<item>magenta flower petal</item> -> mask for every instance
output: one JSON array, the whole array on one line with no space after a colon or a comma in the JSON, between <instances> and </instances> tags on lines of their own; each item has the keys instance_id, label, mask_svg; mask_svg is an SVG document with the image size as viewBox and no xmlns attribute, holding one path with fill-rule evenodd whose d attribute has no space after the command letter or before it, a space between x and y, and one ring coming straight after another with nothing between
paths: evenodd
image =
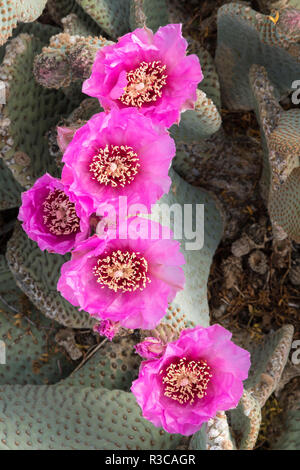
<instances>
[{"instance_id":1,"label":"magenta flower petal","mask_svg":"<svg viewBox=\"0 0 300 470\"><path fill-rule=\"evenodd\" d=\"M144 341L135 345L135 349L137 353L138 354L142 357L148 359L155 359L159 357L163 354L164 351L166 346L164 345L160 339L153 337L146 337Z\"/></svg>"},{"instance_id":2,"label":"magenta flower petal","mask_svg":"<svg viewBox=\"0 0 300 470\"><path fill-rule=\"evenodd\" d=\"M155 34L147 28L138 29L121 37L116 44L104 47L98 51L92 70L91 76L83 83L83 92L90 96L97 97L106 111L116 108L136 107L139 111L165 127L169 127L176 122L180 122L180 113L188 109L193 109L196 99L196 89L203 76L198 57L194 55L186 56L188 42L183 38L180 24L170 24L159 28Z\"/></svg>"},{"instance_id":3,"label":"magenta flower petal","mask_svg":"<svg viewBox=\"0 0 300 470\"><path fill-rule=\"evenodd\" d=\"M105 336L111 341L119 330L120 328L120 323L118 322L114 322L110 320L101 320L100 323L96 324L93 328L93 330L97 332L100 336Z\"/></svg>"},{"instance_id":4,"label":"magenta flower petal","mask_svg":"<svg viewBox=\"0 0 300 470\"><path fill-rule=\"evenodd\" d=\"M134 108L119 110L113 110L110 114L102 113L95 115L82 127L78 129L67 148L63 157L64 166L62 174L62 180L78 198L89 214L100 210L102 206L111 205L118 211L119 196L127 197L127 205L143 204L148 212L152 206L164 193L168 192L171 182L168 173L175 150L174 142L165 130L154 125L149 118L141 115Z\"/></svg>"},{"instance_id":5,"label":"magenta flower petal","mask_svg":"<svg viewBox=\"0 0 300 470\"><path fill-rule=\"evenodd\" d=\"M231 333L219 325L214 325L207 328L199 327L182 331L179 339L168 344L162 356L158 358L142 362L138 379L134 381L131 389L143 411L143 416L157 426L162 427L169 433L179 433L183 435L191 435L200 429L203 423L214 417L219 410L226 410L236 407L243 393L243 380L247 379L250 366L250 353L231 342Z\"/></svg>"},{"instance_id":6,"label":"magenta flower petal","mask_svg":"<svg viewBox=\"0 0 300 470\"><path fill-rule=\"evenodd\" d=\"M70 251L81 241L88 237L90 230L88 217L75 195L59 180L46 173L36 181L33 187L22 194L22 204L19 211L18 219L23 222L22 226L24 230L31 239L37 242L40 249L59 254L64 254Z\"/></svg>"},{"instance_id":7,"label":"magenta flower petal","mask_svg":"<svg viewBox=\"0 0 300 470\"><path fill-rule=\"evenodd\" d=\"M88 312L97 319L118 322L124 327L150 329L155 327L167 311L168 303L172 301L178 291L184 287L184 274L181 266L185 263L184 257L179 251L179 243L171 239L167 240L143 238L146 234L135 232L136 224L128 227L128 235L127 239L112 238L112 233L108 232L108 236L102 239L96 235L79 244L72 254L72 259L62 266L58 289L64 297L74 305ZM143 219L144 226L148 227L147 234L162 227L155 222ZM128 221L140 222L140 218L136 217Z\"/></svg>"}]
</instances>

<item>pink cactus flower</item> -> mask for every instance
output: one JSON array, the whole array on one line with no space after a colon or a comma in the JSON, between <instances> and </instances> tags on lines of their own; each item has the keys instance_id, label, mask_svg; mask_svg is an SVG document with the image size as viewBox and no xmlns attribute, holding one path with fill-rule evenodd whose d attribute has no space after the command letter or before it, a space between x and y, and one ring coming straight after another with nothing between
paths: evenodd
<instances>
[{"instance_id":1,"label":"pink cactus flower","mask_svg":"<svg viewBox=\"0 0 300 470\"><path fill-rule=\"evenodd\" d=\"M119 223L124 232L124 224L128 225L128 234L126 238L113 238L109 235L105 238L100 238L96 235L81 243L72 254L72 259L62 266L61 273L57 288L70 303L83 309L99 320L109 320L120 323L123 327L133 329L137 328L150 329L154 328L165 314L168 306L168 302L172 301L176 294L184 285L184 274L181 266L185 263L184 257L179 250L179 243L173 240L169 231L169 239L161 239L162 228L158 223L136 217ZM161 237L153 240L145 234L145 226L148 233L156 233Z\"/></svg>"},{"instance_id":2,"label":"pink cactus flower","mask_svg":"<svg viewBox=\"0 0 300 470\"><path fill-rule=\"evenodd\" d=\"M76 244L89 236L89 220L87 215L79 203L77 199L61 181L46 173L35 182L34 186L22 194L22 204L19 211L18 219L23 222L22 227L29 237L36 242L41 250L46 250L53 253L64 254L72 250Z\"/></svg>"},{"instance_id":3,"label":"pink cactus flower","mask_svg":"<svg viewBox=\"0 0 300 470\"><path fill-rule=\"evenodd\" d=\"M72 140L67 147L63 158L64 166L62 174L62 181L69 186L89 213L95 212L107 204L118 207L119 196L127 196L127 205L143 204L148 210L164 193L168 192L171 182L168 173L172 159L175 154L175 145L167 131L154 125L150 119L140 114L133 108L128 109L114 110L108 114L103 112L95 115L83 126L77 130Z\"/></svg>"},{"instance_id":4,"label":"pink cactus flower","mask_svg":"<svg viewBox=\"0 0 300 470\"><path fill-rule=\"evenodd\" d=\"M230 409L236 407L243 393L243 381L247 378L250 365L250 356L249 352L235 345L231 340L231 333L219 325L214 325L207 328L198 326L194 328L182 331L178 340L168 343L164 353L160 358L142 362L138 379L134 381L131 389L142 409L143 416L158 427L163 427L168 433L177 433L188 436L199 430L203 423L214 417L218 411Z\"/></svg>"},{"instance_id":5,"label":"pink cactus flower","mask_svg":"<svg viewBox=\"0 0 300 470\"><path fill-rule=\"evenodd\" d=\"M198 57L194 55L186 55L188 43L182 36L182 28L180 24L170 24L159 28L155 34L146 27L138 29L121 37L116 44L104 47L98 51L92 70L91 76L83 83L83 92L90 96L97 97L106 111L116 108L136 107L139 111L168 128L174 123L180 121L180 113L188 109L193 109L196 99L196 89L203 76Z\"/></svg>"},{"instance_id":6,"label":"pink cactus flower","mask_svg":"<svg viewBox=\"0 0 300 470\"><path fill-rule=\"evenodd\" d=\"M146 337L144 341L135 345L135 349L137 353L138 354L142 357L148 359L154 359L160 357L163 353L166 347L162 342L160 339L153 337Z\"/></svg>"},{"instance_id":7,"label":"pink cactus flower","mask_svg":"<svg viewBox=\"0 0 300 470\"><path fill-rule=\"evenodd\" d=\"M119 331L120 327L120 323L118 322L114 322L110 320L101 320L100 322L93 327L93 330L99 334L101 336L105 336L111 341L118 331Z\"/></svg>"}]
</instances>

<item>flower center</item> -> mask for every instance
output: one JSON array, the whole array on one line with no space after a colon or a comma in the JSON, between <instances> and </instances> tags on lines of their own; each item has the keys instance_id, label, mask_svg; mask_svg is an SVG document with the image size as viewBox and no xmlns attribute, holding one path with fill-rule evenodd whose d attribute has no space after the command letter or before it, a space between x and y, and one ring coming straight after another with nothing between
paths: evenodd
<instances>
[{"instance_id":1,"label":"flower center","mask_svg":"<svg viewBox=\"0 0 300 470\"><path fill-rule=\"evenodd\" d=\"M80 228L80 221L76 213L75 205L63 191L57 189L50 192L43 203L43 219L44 223L52 234L57 235L69 235L78 232Z\"/></svg>"},{"instance_id":2,"label":"flower center","mask_svg":"<svg viewBox=\"0 0 300 470\"><path fill-rule=\"evenodd\" d=\"M103 258L98 259L97 263L93 270L98 283L102 284L102 288L107 287L115 291L127 292L134 291L138 289L143 290L150 281L149 277L147 276L148 268L148 264L145 258L139 255L140 253L118 250Z\"/></svg>"},{"instance_id":3,"label":"flower center","mask_svg":"<svg viewBox=\"0 0 300 470\"><path fill-rule=\"evenodd\" d=\"M92 177L101 184L108 185L115 187L119 186L124 187L132 182L138 172L140 165L138 156L130 146L122 146L106 145L105 148L99 149L99 153L93 157L92 161L89 168L92 173Z\"/></svg>"},{"instance_id":4,"label":"flower center","mask_svg":"<svg viewBox=\"0 0 300 470\"><path fill-rule=\"evenodd\" d=\"M164 394L165 396L177 401L181 404L192 403L195 401L195 397L201 399L206 395L206 391L209 382L212 376L210 372L211 370L206 361L201 360L197 361L192 360L188 360L184 357L178 361L169 365L165 370L161 370L160 374L165 373L162 380L165 385Z\"/></svg>"},{"instance_id":5,"label":"flower center","mask_svg":"<svg viewBox=\"0 0 300 470\"><path fill-rule=\"evenodd\" d=\"M120 98L123 104L130 106L140 107L145 103L155 101L162 96L162 90L166 83L167 76L165 73L166 69L166 65L162 65L161 61L154 61L150 63L142 62L139 67L134 70L127 72L127 79L128 83L123 94Z\"/></svg>"}]
</instances>

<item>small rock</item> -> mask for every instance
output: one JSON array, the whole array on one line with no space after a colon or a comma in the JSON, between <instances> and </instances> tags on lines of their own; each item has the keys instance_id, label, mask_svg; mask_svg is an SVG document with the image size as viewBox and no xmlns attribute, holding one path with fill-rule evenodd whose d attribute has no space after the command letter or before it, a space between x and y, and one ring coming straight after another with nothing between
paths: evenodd
<instances>
[{"instance_id":1,"label":"small rock","mask_svg":"<svg viewBox=\"0 0 300 470\"><path fill-rule=\"evenodd\" d=\"M253 244L247 234L243 233L240 239L237 240L232 244L231 249L232 254L237 257L241 257L248 254L252 250L253 246Z\"/></svg>"},{"instance_id":2,"label":"small rock","mask_svg":"<svg viewBox=\"0 0 300 470\"><path fill-rule=\"evenodd\" d=\"M254 250L249 257L249 265L252 270L260 274L265 274L268 268L267 258L265 254L261 251L259 250Z\"/></svg>"}]
</instances>

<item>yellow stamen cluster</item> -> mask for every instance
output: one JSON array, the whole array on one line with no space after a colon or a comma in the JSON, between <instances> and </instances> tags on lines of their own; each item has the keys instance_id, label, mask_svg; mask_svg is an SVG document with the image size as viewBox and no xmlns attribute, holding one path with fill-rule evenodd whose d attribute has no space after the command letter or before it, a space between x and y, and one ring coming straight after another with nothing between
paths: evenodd
<instances>
[{"instance_id":1,"label":"yellow stamen cluster","mask_svg":"<svg viewBox=\"0 0 300 470\"><path fill-rule=\"evenodd\" d=\"M199 361L189 360L185 357L183 357L178 362L169 364L165 371L161 370L161 374L165 373L162 380L165 385L164 394L165 396L177 401L181 404L191 403L195 402L195 398L202 399L206 394L206 390L212 375L210 372L211 370L206 361L200 360Z\"/></svg>"},{"instance_id":2,"label":"yellow stamen cluster","mask_svg":"<svg viewBox=\"0 0 300 470\"><path fill-rule=\"evenodd\" d=\"M139 255L141 253L117 250L113 252L104 258L98 259L97 264L94 268L93 272L97 278L97 282L101 285L102 288L107 287L115 291L128 292L132 292L138 289L142 291L150 280L147 275L148 269L148 264L145 258Z\"/></svg>"},{"instance_id":3,"label":"yellow stamen cluster","mask_svg":"<svg viewBox=\"0 0 300 470\"><path fill-rule=\"evenodd\" d=\"M92 178L96 180L101 184L108 185L115 187L119 186L124 187L132 182L138 172L140 166L139 159L137 155L130 146L105 145L105 148L99 149L98 154L94 156L89 168L92 173Z\"/></svg>"},{"instance_id":4,"label":"yellow stamen cluster","mask_svg":"<svg viewBox=\"0 0 300 470\"><path fill-rule=\"evenodd\" d=\"M62 190L51 191L43 203L43 219L44 223L52 234L57 235L69 235L76 232L80 229L80 221L76 213L75 204L69 200L69 198Z\"/></svg>"},{"instance_id":5,"label":"yellow stamen cluster","mask_svg":"<svg viewBox=\"0 0 300 470\"><path fill-rule=\"evenodd\" d=\"M166 83L167 76L165 73L166 69L166 65L162 65L161 61L154 61L150 63L142 62L139 67L134 70L129 71L127 74L127 79L128 83L123 94L119 99L126 105L140 108L143 104L155 101L162 96L162 90Z\"/></svg>"}]
</instances>

